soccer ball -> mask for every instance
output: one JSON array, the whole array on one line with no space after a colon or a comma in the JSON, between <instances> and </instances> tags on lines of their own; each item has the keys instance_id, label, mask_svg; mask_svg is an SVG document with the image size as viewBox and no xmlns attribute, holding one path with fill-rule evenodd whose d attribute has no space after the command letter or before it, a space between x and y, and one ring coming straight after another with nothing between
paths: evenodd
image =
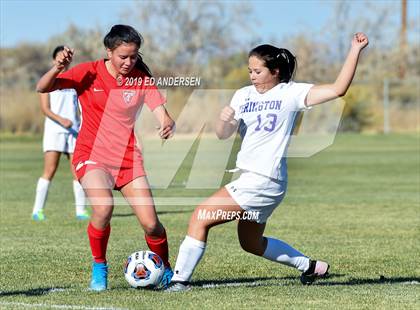
<instances>
[{"instance_id":1,"label":"soccer ball","mask_svg":"<svg viewBox=\"0 0 420 310\"><path fill-rule=\"evenodd\" d=\"M127 282L134 288L155 288L160 282L164 273L164 265L162 259L155 253L151 251L139 251L135 252L128 257L124 269L124 275Z\"/></svg>"}]
</instances>

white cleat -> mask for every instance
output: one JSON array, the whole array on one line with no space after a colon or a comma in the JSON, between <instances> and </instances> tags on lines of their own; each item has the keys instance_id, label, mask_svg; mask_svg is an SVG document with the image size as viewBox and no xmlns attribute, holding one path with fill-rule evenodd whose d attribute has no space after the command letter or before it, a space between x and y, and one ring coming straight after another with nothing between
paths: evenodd
<instances>
[{"instance_id":1,"label":"white cleat","mask_svg":"<svg viewBox=\"0 0 420 310\"><path fill-rule=\"evenodd\" d=\"M189 282L182 282L172 281L169 285L165 290L165 292L170 292L168 293L176 292L180 292L187 291L191 290L191 286Z\"/></svg>"}]
</instances>

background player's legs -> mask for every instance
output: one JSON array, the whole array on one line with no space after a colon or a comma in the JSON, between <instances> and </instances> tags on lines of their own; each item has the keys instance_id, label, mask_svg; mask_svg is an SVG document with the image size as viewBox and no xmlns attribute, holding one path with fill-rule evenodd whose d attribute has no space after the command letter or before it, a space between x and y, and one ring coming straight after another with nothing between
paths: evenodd
<instances>
[{"instance_id":1,"label":"background player's legs","mask_svg":"<svg viewBox=\"0 0 420 310\"><path fill-rule=\"evenodd\" d=\"M309 258L304 255L286 243L280 240L268 237L264 237L263 235L265 227L265 223L259 223L250 221L240 220L238 223L238 235L240 244L243 249L248 252L282 264L294 267L303 272L309 268Z\"/></svg>"},{"instance_id":2,"label":"background player's legs","mask_svg":"<svg viewBox=\"0 0 420 310\"><path fill-rule=\"evenodd\" d=\"M151 191L146 177L142 176L135 179L124 186L121 190L121 192L131 207L145 233L145 239L151 251L157 253L162 259L166 267L169 267L168 246L166 234L164 227L160 222L156 213L155 207Z\"/></svg>"},{"instance_id":3,"label":"background player's legs","mask_svg":"<svg viewBox=\"0 0 420 310\"><path fill-rule=\"evenodd\" d=\"M45 205L46 200L48 195L48 190L50 182L54 176L58 166L61 153L56 151L48 151L44 153L44 170L42 176L38 180L37 184L35 200L32 215L33 220L43 220L44 216L42 211Z\"/></svg>"},{"instance_id":4,"label":"background player's legs","mask_svg":"<svg viewBox=\"0 0 420 310\"><path fill-rule=\"evenodd\" d=\"M180 247L176 263L173 281L184 282L189 282L194 270L204 253L209 229L214 226L234 220L235 218L226 219L226 217L218 216L212 216L212 214L217 214L219 209L219 214L223 214L223 212L234 212L237 214L242 214L243 210L236 203L224 187L223 187L213 195L196 208L190 219L188 230L188 234L182 243ZM209 214L210 216L202 216Z\"/></svg>"},{"instance_id":5,"label":"background player's legs","mask_svg":"<svg viewBox=\"0 0 420 310\"><path fill-rule=\"evenodd\" d=\"M73 176L73 189L75 201L76 215L77 219L84 220L89 218L89 215L85 208L86 202L86 197L83 188L79 182L77 178L75 170L73 164L72 166L73 154L69 153L68 156L70 164L70 168Z\"/></svg>"},{"instance_id":6,"label":"background player's legs","mask_svg":"<svg viewBox=\"0 0 420 310\"><path fill-rule=\"evenodd\" d=\"M54 176L56 171L58 167L61 154L61 152L55 151L48 151L44 153L44 170L42 176L41 176L43 179L51 181Z\"/></svg>"}]
</instances>

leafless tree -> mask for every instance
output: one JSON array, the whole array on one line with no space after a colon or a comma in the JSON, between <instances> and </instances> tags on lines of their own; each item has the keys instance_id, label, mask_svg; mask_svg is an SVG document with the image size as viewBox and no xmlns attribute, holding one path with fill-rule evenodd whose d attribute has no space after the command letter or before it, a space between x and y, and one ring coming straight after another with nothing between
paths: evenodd
<instances>
[{"instance_id":1,"label":"leafless tree","mask_svg":"<svg viewBox=\"0 0 420 310\"><path fill-rule=\"evenodd\" d=\"M245 26L253 22L250 12L250 6L245 3L214 1L140 1L136 3L136 10L123 13L126 21L127 20L141 32L146 41L143 50L145 57L154 69L163 74L198 73L211 58L226 57L234 51L239 51L244 38L238 38L237 34L241 34L245 31L252 31Z\"/></svg>"}]
</instances>

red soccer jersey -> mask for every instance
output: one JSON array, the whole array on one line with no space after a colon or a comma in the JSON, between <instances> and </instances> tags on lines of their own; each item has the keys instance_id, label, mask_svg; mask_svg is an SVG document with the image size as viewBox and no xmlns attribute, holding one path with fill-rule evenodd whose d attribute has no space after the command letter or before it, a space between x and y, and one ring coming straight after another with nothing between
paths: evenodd
<instances>
[{"instance_id":1,"label":"red soccer jersey","mask_svg":"<svg viewBox=\"0 0 420 310\"><path fill-rule=\"evenodd\" d=\"M60 88L73 88L77 91L81 105L82 115L82 123L77 140L73 161L75 165L88 160L119 168L127 168L142 164L142 157L141 152L136 145L134 130L135 120L144 102L152 111L158 106L164 104L165 100L155 86L146 86L142 83L127 83L130 79L138 82L140 77L144 82L145 74L135 68L123 80L123 85L119 86L115 78L108 73L104 59L93 62L82 63L61 74L57 78Z\"/></svg>"}]
</instances>

